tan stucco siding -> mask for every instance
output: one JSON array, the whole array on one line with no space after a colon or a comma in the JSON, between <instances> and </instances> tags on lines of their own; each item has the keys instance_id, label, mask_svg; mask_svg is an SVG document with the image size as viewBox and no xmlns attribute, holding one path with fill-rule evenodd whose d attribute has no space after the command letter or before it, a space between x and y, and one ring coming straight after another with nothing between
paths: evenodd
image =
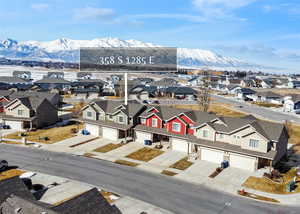
<instances>
[{"instance_id":1,"label":"tan stucco siding","mask_svg":"<svg viewBox=\"0 0 300 214\"><path fill-rule=\"evenodd\" d=\"M30 116L30 110L24 105L19 102L17 103L19 104L14 104L14 109L12 105L9 112L9 110L6 111L7 116L8 115L10 115L16 117L20 117L29 118ZM19 114L19 112L21 113L23 114Z\"/></svg>"},{"instance_id":2,"label":"tan stucco siding","mask_svg":"<svg viewBox=\"0 0 300 214\"><path fill-rule=\"evenodd\" d=\"M199 128L198 128L194 134L197 138L202 139L213 141L215 140L215 130L209 126L207 124L206 126ZM204 130L208 131L208 135L209 136L205 137L203 135Z\"/></svg>"},{"instance_id":3,"label":"tan stucco siding","mask_svg":"<svg viewBox=\"0 0 300 214\"><path fill-rule=\"evenodd\" d=\"M84 119L95 120L97 120L97 113L94 108L93 108L90 106L88 107L84 110L82 115ZM87 115L89 114L88 112L92 113L91 114L91 116Z\"/></svg>"},{"instance_id":4,"label":"tan stucco siding","mask_svg":"<svg viewBox=\"0 0 300 214\"><path fill-rule=\"evenodd\" d=\"M268 143L269 141L262 137L262 136L255 132L241 139L241 148L250 150L254 151L263 152L265 153L268 152ZM254 148L255 147L250 147L249 143L251 139L259 141L258 146Z\"/></svg>"}]
</instances>

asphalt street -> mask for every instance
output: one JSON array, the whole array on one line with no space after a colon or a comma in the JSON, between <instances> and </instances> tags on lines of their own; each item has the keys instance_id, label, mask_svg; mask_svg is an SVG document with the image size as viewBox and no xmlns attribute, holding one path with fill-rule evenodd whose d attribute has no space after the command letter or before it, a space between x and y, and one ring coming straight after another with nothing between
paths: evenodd
<instances>
[{"instance_id":1,"label":"asphalt street","mask_svg":"<svg viewBox=\"0 0 300 214\"><path fill-rule=\"evenodd\" d=\"M201 186L182 181L169 177L148 172L130 167L119 165L105 161L62 153L50 152L35 148L31 148L19 147L11 145L0 145L0 159L5 159L11 164L27 170L40 172L63 177L91 184L122 195L126 195L152 204L178 214L213 214L217 213L221 214L256 214L265 213L269 214L273 213L278 214L300 214L300 207L286 207L278 205L268 204L255 201L236 196L230 195Z\"/></svg>"},{"instance_id":2,"label":"asphalt street","mask_svg":"<svg viewBox=\"0 0 300 214\"><path fill-rule=\"evenodd\" d=\"M246 113L256 115L263 118L268 120L272 120L276 122L285 122L286 120L300 124L300 118L297 116L290 114L289 114L278 112L273 111L266 108L261 107L234 100L229 98L225 98L221 96L215 95L210 95L215 99L214 102L221 103L230 104L235 106L235 108ZM237 106L242 106L241 108Z\"/></svg>"}]
</instances>

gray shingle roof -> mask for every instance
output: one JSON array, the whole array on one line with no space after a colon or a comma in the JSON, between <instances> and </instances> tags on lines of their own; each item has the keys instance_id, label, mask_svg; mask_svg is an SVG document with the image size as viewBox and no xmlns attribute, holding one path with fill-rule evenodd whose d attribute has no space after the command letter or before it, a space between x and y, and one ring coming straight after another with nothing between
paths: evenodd
<instances>
[{"instance_id":1,"label":"gray shingle roof","mask_svg":"<svg viewBox=\"0 0 300 214\"><path fill-rule=\"evenodd\" d=\"M51 206L47 204L27 198L23 198L13 195L10 196L10 197L5 200L1 205L0 203L0 213L3 214L15 214L17 209L20 210L16 213L21 214L40 214L44 213L49 214L58 214L58 213L50 209Z\"/></svg>"},{"instance_id":2,"label":"gray shingle roof","mask_svg":"<svg viewBox=\"0 0 300 214\"><path fill-rule=\"evenodd\" d=\"M94 101L94 103L100 107L103 111L109 114L114 114L118 112L118 111L122 109L122 110L127 116L132 117L134 116L145 107L142 105L135 101L128 101L128 105L126 106L125 107L124 101L120 101L104 100L97 101ZM120 109L118 108L119 106L120 108Z\"/></svg>"},{"instance_id":3,"label":"gray shingle roof","mask_svg":"<svg viewBox=\"0 0 300 214\"><path fill-rule=\"evenodd\" d=\"M106 200L99 192L95 187L87 192L74 198L63 203L53 208L53 210L58 212L62 214L114 214L121 214L121 213L115 206L111 206Z\"/></svg>"},{"instance_id":4,"label":"gray shingle roof","mask_svg":"<svg viewBox=\"0 0 300 214\"><path fill-rule=\"evenodd\" d=\"M0 82L3 83L15 84L22 83L27 83L29 82L25 80L18 77L8 76L0 76Z\"/></svg>"},{"instance_id":5,"label":"gray shingle roof","mask_svg":"<svg viewBox=\"0 0 300 214\"><path fill-rule=\"evenodd\" d=\"M38 84L41 83L43 83L48 84L46 83L50 84L52 83L53 84L70 84L71 82L61 78L50 78L46 77L40 80L34 82Z\"/></svg>"},{"instance_id":6,"label":"gray shingle roof","mask_svg":"<svg viewBox=\"0 0 300 214\"><path fill-rule=\"evenodd\" d=\"M30 192L22 180L17 176L4 180L0 181L0 204L2 204L7 198L13 194L20 197L34 200L35 199L33 195Z\"/></svg>"},{"instance_id":7,"label":"gray shingle roof","mask_svg":"<svg viewBox=\"0 0 300 214\"><path fill-rule=\"evenodd\" d=\"M275 93L271 91L267 91L265 92L259 92L255 95L259 96L264 97L279 98L282 98L283 96L279 94Z\"/></svg>"}]
</instances>

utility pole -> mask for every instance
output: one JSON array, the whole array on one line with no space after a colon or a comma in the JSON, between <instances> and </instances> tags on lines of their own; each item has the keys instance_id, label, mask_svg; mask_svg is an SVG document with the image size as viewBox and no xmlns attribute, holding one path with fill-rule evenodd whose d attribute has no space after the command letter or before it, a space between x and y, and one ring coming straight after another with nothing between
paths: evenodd
<instances>
[{"instance_id":1,"label":"utility pole","mask_svg":"<svg viewBox=\"0 0 300 214\"><path fill-rule=\"evenodd\" d=\"M201 88L200 86L200 90L198 96L199 96L198 99L199 104L203 112L208 112L210 104L210 93L209 89L210 81L211 80L210 77L209 71L205 71L207 70L203 71L203 79L202 77L203 84Z\"/></svg>"}]
</instances>

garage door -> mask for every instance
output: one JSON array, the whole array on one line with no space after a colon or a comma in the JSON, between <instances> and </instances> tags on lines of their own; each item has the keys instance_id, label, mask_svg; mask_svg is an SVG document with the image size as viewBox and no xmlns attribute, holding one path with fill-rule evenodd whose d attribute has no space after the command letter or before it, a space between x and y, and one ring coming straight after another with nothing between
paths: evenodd
<instances>
[{"instance_id":1,"label":"garage door","mask_svg":"<svg viewBox=\"0 0 300 214\"><path fill-rule=\"evenodd\" d=\"M23 130L23 122L19 121L5 121L5 124L10 126L11 129L19 130Z\"/></svg>"},{"instance_id":2,"label":"garage door","mask_svg":"<svg viewBox=\"0 0 300 214\"><path fill-rule=\"evenodd\" d=\"M203 160L216 163L221 164L219 163L223 162L224 158L224 152L222 151L208 149L202 148L201 151L201 160Z\"/></svg>"},{"instance_id":3,"label":"garage door","mask_svg":"<svg viewBox=\"0 0 300 214\"><path fill-rule=\"evenodd\" d=\"M172 139L172 150L177 151L184 152L188 153L188 142L184 140L173 138Z\"/></svg>"},{"instance_id":4,"label":"garage door","mask_svg":"<svg viewBox=\"0 0 300 214\"><path fill-rule=\"evenodd\" d=\"M152 140L152 135L151 133L147 133L138 131L136 131L136 142L144 143L144 140Z\"/></svg>"},{"instance_id":5,"label":"garage door","mask_svg":"<svg viewBox=\"0 0 300 214\"><path fill-rule=\"evenodd\" d=\"M104 138L115 141L118 140L118 130L116 129L111 128L103 127L103 138Z\"/></svg>"},{"instance_id":6,"label":"garage door","mask_svg":"<svg viewBox=\"0 0 300 214\"><path fill-rule=\"evenodd\" d=\"M256 158L244 156L236 154L230 154L230 166L233 167L247 170L254 171L256 170Z\"/></svg>"},{"instance_id":7,"label":"garage door","mask_svg":"<svg viewBox=\"0 0 300 214\"><path fill-rule=\"evenodd\" d=\"M90 132L91 135L96 136L100 136L101 133L100 132L101 127L97 126L98 125L86 124L86 130Z\"/></svg>"}]
</instances>

